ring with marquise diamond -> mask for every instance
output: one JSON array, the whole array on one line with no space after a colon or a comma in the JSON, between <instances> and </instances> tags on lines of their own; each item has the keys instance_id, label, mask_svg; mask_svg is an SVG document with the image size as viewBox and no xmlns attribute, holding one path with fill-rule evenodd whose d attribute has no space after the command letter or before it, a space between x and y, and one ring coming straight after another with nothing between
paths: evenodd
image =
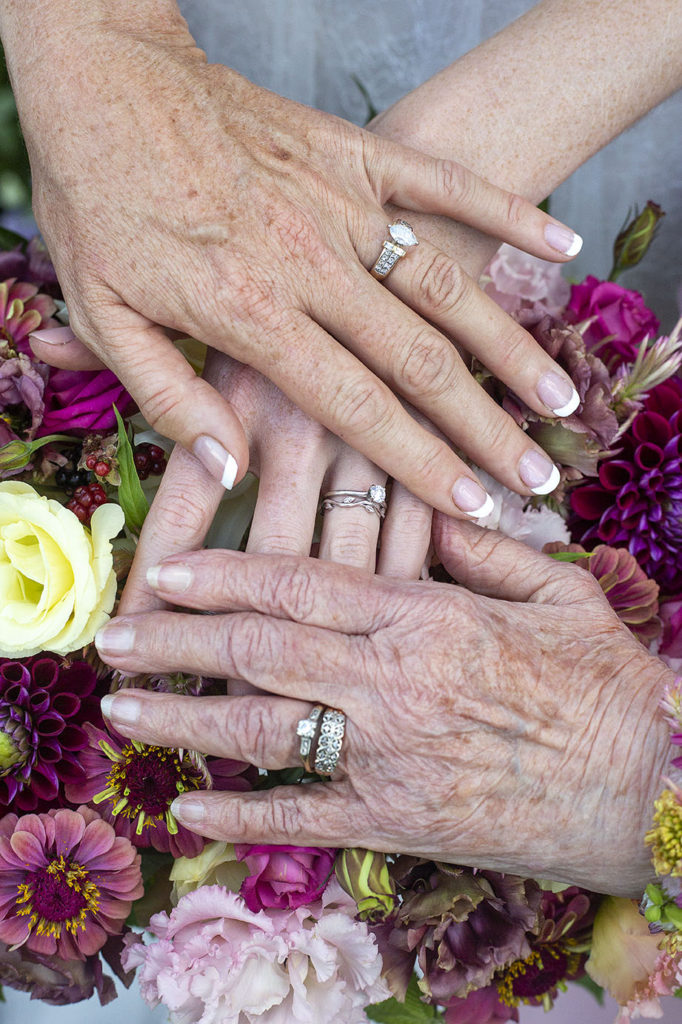
<instances>
[{"instance_id":1,"label":"ring with marquise diamond","mask_svg":"<svg viewBox=\"0 0 682 1024\"><path fill-rule=\"evenodd\" d=\"M391 238L384 241L381 252L371 271L372 276L382 281L389 273L400 259L405 256L409 248L418 245L418 241L411 226L405 220L399 219L388 225L388 231Z\"/></svg>"}]
</instances>

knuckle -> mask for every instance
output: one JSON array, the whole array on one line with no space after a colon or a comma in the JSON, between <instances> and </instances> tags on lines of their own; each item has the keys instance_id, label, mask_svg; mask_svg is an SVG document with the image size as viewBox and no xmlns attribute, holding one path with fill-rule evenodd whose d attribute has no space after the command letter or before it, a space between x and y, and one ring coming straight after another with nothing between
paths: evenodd
<instances>
[{"instance_id":1,"label":"knuckle","mask_svg":"<svg viewBox=\"0 0 682 1024\"><path fill-rule=\"evenodd\" d=\"M522 222L526 209L526 201L519 195L515 193L509 192L506 195L506 205L505 214L507 223L511 226L515 226Z\"/></svg>"},{"instance_id":2,"label":"knuckle","mask_svg":"<svg viewBox=\"0 0 682 1024\"><path fill-rule=\"evenodd\" d=\"M282 568L269 574L264 585L268 592L265 596L267 606L282 609L286 615L298 621L306 621L312 616L315 605L315 599L313 583L309 570L304 562L288 567Z\"/></svg>"},{"instance_id":3,"label":"knuckle","mask_svg":"<svg viewBox=\"0 0 682 1024\"><path fill-rule=\"evenodd\" d=\"M441 190L447 197L460 203L466 205L474 201L475 184L475 177L458 162L445 159L438 159L436 163L436 171L439 185Z\"/></svg>"},{"instance_id":4,"label":"knuckle","mask_svg":"<svg viewBox=\"0 0 682 1024\"><path fill-rule=\"evenodd\" d=\"M154 502L153 518L149 522L155 524L155 531L159 531L159 524L163 524L162 529L165 534L175 537L180 536L191 548L203 540L208 525L206 508L203 503L200 489L192 488L182 489L179 485L160 489Z\"/></svg>"},{"instance_id":5,"label":"knuckle","mask_svg":"<svg viewBox=\"0 0 682 1024\"><path fill-rule=\"evenodd\" d=\"M442 488L443 480L452 475L452 467L450 463L453 454L446 445L433 437L421 453L417 461L419 477L423 484L424 491Z\"/></svg>"},{"instance_id":6,"label":"knuckle","mask_svg":"<svg viewBox=\"0 0 682 1024\"><path fill-rule=\"evenodd\" d=\"M387 417L388 409L385 388L374 378L364 374L361 378L344 377L338 384L336 390L331 396L328 408L332 418L341 429L337 431L342 438L349 434L371 434Z\"/></svg>"},{"instance_id":7,"label":"knuckle","mask_svg":"<svg viewBox=\"0 0 682 1024\"><path fill-rule=\"evenodd\" d=\"M220 676L225 677L233 675L250 682L256 677L271 670L279 661L279 648L276 631L271 624L269 629L258 615L250 613L243 613L234 615L226 636L221 635L221 631L212 631L211 640L214 646L213 659L218 666Z\"/></svg>"},{"instance_id":8,"label":"knuckle","mask_svg":"<svg viewBox=\"0 0 682 1024\"><path fill-rule=\"evenodd\" d=\"M453 386L452 373L452 365L454 361L454 351L450 345L439 337L436 333L427 329L422 329L409 345L399 368L399 375L401 382L411 393L429 397L435 393L440 394Z\"/></svg>"},{"instance_id":9,"label":"knuckle","mask_svg":"<svg viewBox=\"0 0 682 1024\"><path fill-rule=\"evenodd\" d=\"M495 415L487 417L482 428L482 435L480 442L488 457L492 461L504 455L508 450L509 445L513 438L515 430L512 419L500 409Z\"/></svg>"},{"instance_id":10,"label":"knuckle","mask_svg":"<svg viewBox=\"0 0 682 1024\"><path fill-rule=\"evenodd\" d=\"M174 435L169 422L173 417L178 407L183 404L182 399L177 393L173 385L164 382L157 385L145 395L140 404L141 410L150 426L163 434Z\"/></svg>"},{"instance_id":11,"label":"knuckle","mask_svg":"<svg viewBox=\"0 0 682 1024\"><path fill-rule=\"evenodd\" d=\"M298 798L290 796L284 799L271 798L265 806L265 828L276 835L295 836L301 832L301 812Z\"/></svg>"},{"instance_id":12,"label":"knuckle","mask_svg":"<svg viewBox=\"0 0 682 1024\"><path fill-rule=\"evenodd\" d=\"M240 260L229 260L222 273L217 276L213 288L212 304L218 311L229 310L237 319L261 321L267 313L272 312L273 304L271 282L265 280L258 268L248 266Z\"/></svg>"},{"instance_id":13,"label":"knuckle","mask_svg":"<svg viewBox=\"0 0 682 1024\"><path fill-rule=\"evenodd\" d=\"M501 373L510 373L526 367L532 354L530 350L531 346L529 335L520 327L512 327L502 340L497 349L498 365Z\"/></svg>"},{"instance_id":14,"label":"knuckle","mask_svg":"<svg viewBox=\"0 0 682 1024\"><path fill-rule=\"evenodd\" d=\"M416 283L419 298L433 315L444 315L459 308L470 294L469 280L460 266L445 253L439 250L434 255Z\"/></svg>"},{"instance_id":15,"label":"knuckle","mask_svg":"<svg viewBox=\"0 0 682 1024\"><path fill-rule=\"evenodd\" d=\"M361 568L373 566L376 544L376 534L373 536L369 528L358 524L357 528L351 532L345 531L341 533L335 532L330 536L328 546L328 559L336 563Z\"/></svg>"},{"instance_id":16,"label":"knuckle","mask_svg":"<svg viewBox=\"0 0 682 1024\"><path fill-rule=\"evenodd\" d=\"M278 239L289 258L298 259L314 260L326 247L323 242L317 227L303 212L292 207L288 208L274 215L270 226L274 236Z\"/></svg>"}]
</instances>

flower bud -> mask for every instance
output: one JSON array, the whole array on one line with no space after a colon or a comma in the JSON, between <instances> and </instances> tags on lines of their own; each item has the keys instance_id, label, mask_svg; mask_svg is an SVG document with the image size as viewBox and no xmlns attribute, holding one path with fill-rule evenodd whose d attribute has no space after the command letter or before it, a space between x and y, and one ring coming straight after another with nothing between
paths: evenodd
<instances>
[{"instance_id":1,"label":"flower bud","mask_svg":"<svg viewBox=\"0 0 682 1024\"><path fill-rule=\"evenodd\" d=\"M342 850L336 858L335 867L336 876L341 886L357 903L359 919L374 922L382 920L392 913L397 904L396 887L390 875L384 854L360 848Z\"/></svg>"},{"instance_id":2,"label":"flower bud","mask_svg":"<svg viewBox=\"0 0 682 1024\"><path fill-rule=\"evenodd\" d=\"M17 438L6 443L0 449L0 474L12 471L18 471L23 469L28 465L31 460L32 450L31 445Z\"/></svg>"},{"instance_id":3,"label":"flower bud","mask_svg":"<svg viewBox=\"0 0 682 1024\"><path fill-rule=\"evenodd\" d=\"M650 200L641 212L635 211L635 217L621 229L614 243L613 252L613 266L609 280L615 280L622 271L636 265L641 261L648 249L653 239L658 222L665 214L659 205Z\"/></svg>"}]
</instances>

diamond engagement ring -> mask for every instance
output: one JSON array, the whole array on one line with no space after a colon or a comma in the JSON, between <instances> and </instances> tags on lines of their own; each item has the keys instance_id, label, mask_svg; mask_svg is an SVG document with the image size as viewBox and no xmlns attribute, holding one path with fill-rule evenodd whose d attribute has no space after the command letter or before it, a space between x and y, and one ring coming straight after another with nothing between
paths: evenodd
<instances>
[{"instance_id":1,"label":"diamond engagement ring","mask_svg":"<svg viewBox=\"0 0 682 1024\"><path fill-rule=\"evenodd\" d=\"M296 734L300 741L299 746L299 752L305 768L306 772L312 772L311 757L313 743L316 737L321 724L321 718L322 714L325 709L325 705L317 704L312 709L308 717L300 720L297 725Z\"/></svg>"},{"instance_id":2,"label":"diamond engagement ring","mask_svg":"<svg viewBox=\"0 0 682 1024\"><path fill-rule=\"evenodd\" d=\"M338 763L344 736L346 719L344 713L336 709L328 708L323 713L314 764L314 771L318 774L328 776L332 775Z\"/></svg>"},{"instance_id":3,"label":"diamond engagement ring","mask_svg":"<svg viewBox=\"0 0 682 1024\"><path fill-rule=\"evenodd\" d=\"M411 226L405 220L400 219L388 225L388 230L391 237L384 242L381 252L371 272L374 277L381 280L385 278L395 265L399 259L406 255L408 248L418 245L418 241Z\"/></svg>"},{"instance_id":4,"label":"diamond engagement ring","mask_svg":"<svg viewBox=\"0 0 682 1024\"><path fill-rule=\"evenodd\" d=\"M373 483L366 492L351 490L332 490L322 496L320 504L320 510L323 514L335 508L362 507L368 512L377 514L380 518L384 518L386 511L386 491L384 487Z\"/></svg>"}]
</instances>

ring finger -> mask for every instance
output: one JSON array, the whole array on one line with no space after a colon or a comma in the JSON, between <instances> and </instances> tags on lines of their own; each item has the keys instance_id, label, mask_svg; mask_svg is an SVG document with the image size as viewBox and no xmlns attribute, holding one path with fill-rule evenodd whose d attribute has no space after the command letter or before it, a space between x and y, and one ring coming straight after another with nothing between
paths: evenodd
<instances>
[{"instance_id":1,"label":"ring finger","mask_svg":"<svg viewBox=\"0 0 682 1024\"><path fill-rule=\"evenodd\" d=\"M343 497L334 500L334 507L324 511L318 558L374 572L377 554L377 544L382 518L378 511L361 504L342 505ZM322 498L335 491L354 491L368 493L371 486L385 487L387 476L367 458L344 445L325 479Z\"/></svg>"},{"instance_id":2,"label":"ring finger","mask_svg":"<svg viewBox=\"0 0 682 1024\"><path fill-rule=\"evenodd\" d=\"M102 712L116 729L128 737L142 742L166 747L199 750L206 755L245 761L258 767L273 770L302 766L297 729L299 721L308 717L313 705L299 700L269 696L203 697L198 698L125 689L102 699ZM353 725L347 721L335 776L341 775L353 742Z\"/></svg>"}]
</instances>

